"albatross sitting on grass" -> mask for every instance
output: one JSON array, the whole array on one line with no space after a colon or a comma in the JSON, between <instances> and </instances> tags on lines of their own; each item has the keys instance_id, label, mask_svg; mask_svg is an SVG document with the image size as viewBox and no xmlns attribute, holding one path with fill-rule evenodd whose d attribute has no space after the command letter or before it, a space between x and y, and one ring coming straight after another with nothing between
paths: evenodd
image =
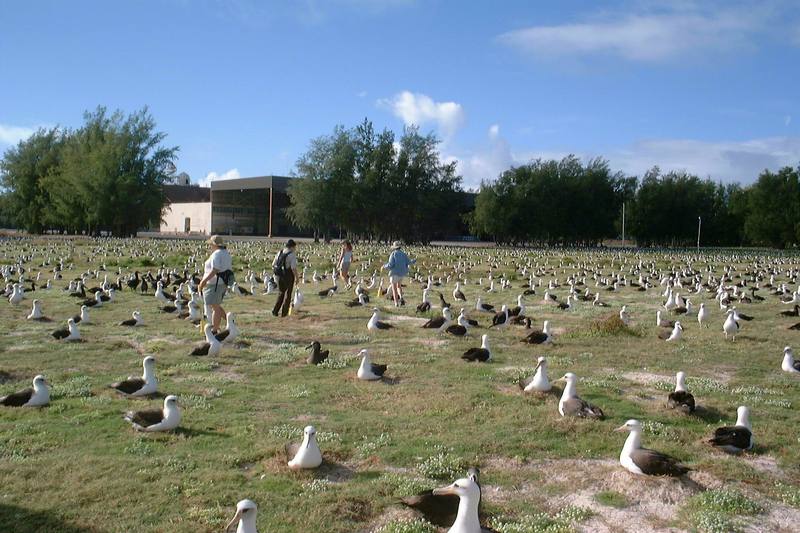
<instances>
[{"instance_id":1,"label":"albatross sitting on grass","mask_svg":"<svg viewBox=\"0 0 800 533\"><path fill-rule=\"evenodd\" d=\"M792 348L788 346L785 346L783 354L783 358L781 367L783 371L796 374L800 374L800 361L796 361L794 358Z\"/></svg>"},{"instance_id":2,"label":"albatross sitting on grass","mask_svg":"<svg viewBox=\"0 0 800 533\"><path fill-rule=\"evenodd\" d=\"M686 374L682 371L676 373L676 387L668 396L667 407L674 409L678 409L686 413L691 413L695 411L695 400L692 394L687 391L685 381Z\"/></svg>"},{"instance_id":3,"label":"albatross sitting on grass","mask_svg":"<svg viewBox=\"0 0 800 533\"><path fill-rule=\"evenodd\" d=\"M208 355L213 356L217 355L221 349L221 344L213 334L211 324L206 324L204 328L204 334L207 341L197 347L189 354L193 356L204 356Z\"/></svg>"},{"instance_id":4,"label":"albatross sitting on grass","mask_svg":"<svg viewBox=\"0 0 800 533\"><path fill-rule=\"evenodd\" d=\"M78 341L81 339L79 330L78 329L73 318L69 318L67 321L67 328L57 330L52 333L52 336L57 340L62 340L71 342Z\"/></svg>"},{"instance_id":5,"label":"albatross sitting on grass","mask_svg":"<svg viewBox=\"0 0 800 533\"><path fill-rule=\"evenodd\" d=\"M155 374L155 357L148 356L143 359L143 375L140 377L130 376L125 380L111 384L110 387L122 394L127 396L136 397L151 395L157 391L157 380Z\"/></svg>"},{"instance_id":6,"label":"albatross sitting on grass","mask_svg":"<svg viewBox=\"0 0 800 533\"><path fill-rule=\"evenodd\" d=\"M375 364L371 362L369 351L365 349L362 349L359 354L362 358L357 374L358 379L368 381L376 381L382 379L387 368L387 365L381 364Z\"/></svg>"},{"instance_id":7,"label":"albatross sitting on grass","mask_svg":"<svg viewBox=\"0 0 800 533\"><path fill-rule=\"evenodd\" d=\"M12 407L38 407L48 405L50 400L50 394L48 384L43 375L36 375L33 380L33 387L9 394L0 398L0 405Z\"/></svg>"},{"instance_id":8,"label":"albatross sitting on grass","mask_svg":"<svg viewBox=\"0 0 800 533\"><path fill-rule=\"evenodd\" d=\"M178 427L181 419L181 413L178 407L177 401L177 397L173 395L169 395L164 400L163 409L146 410L138 411L127 411L123 418L131 424L134 430L144 432L155 432L170 431Z\"/></svg>"},{"instance_id":9,"label":"albatross sitting on grass","mask_svg":"<svg viewBox=\"0 0 800 533\"><path fill-rule=\"evenodd\" d=\"M304 428L303 434L303 439L301 443L286 443L285 450L289 468L294 470L307 469L315 469L322 464L322 455L316 439L316 429L309 425Z\"/></svg>"},{"instance_id":10,"label":"albatross sitting on grass","mask_svg":"<svg viewBox=\"0 0 800 533\"><path fill-rule=\"evenodd\" d=\"M535 367L534 374L528 378L523 378L519 380L519 385L523 392L537 392L541 393L550 392L552 388L552 385L549 381L547 371L547 362L546 358L539 356L537 362L537 366Z\"/></svg>"},{"instance_id":11,"label":"albatross sitting on grass","mask_svg":"<svg viewBox=\"0 0 800 533\"><path fill-rule=\"evenodd\" d=\"M390 324L383 322L379 320L379 308L373 308L373 313L367 324L367 328L369 331L386 330L394 328L394 326Z\"/></svg>"},{"instance_id":12,"label":"albatross sitting on grass","mask_svg":"<svg viewBox=\"0 0 800 533\"><path fill-rule=\"evenodd\" d=\"M613 431L630 431L619 457L620 464L629 471L635 474L644 475L680 477L687 473L690 469L678 462L675 458L653 450L642 448L641 444L642 424L637 420L632 419Z\"/></svg>"},{"instance_id":13,"label":"albatross sitting on grass","mask_svg":"<svg viewBox=\"0 0 800 533\"><path fill-rule=\"evenodd\" d=\"M752 433L752 428L749 419L749 408L745 406L740 406L737 410L737 419L734 426L725 426L716 429L713 437L708 441L711 445L728 453L737 454L743 451L752 449L754 445L754 441Z\"/></svg>"},{"instance_id":14,"label":"albatross sitting on grass","mask_svg":"<svg viewBox=\"0 0 800 533\"><path fill-rule=\"evenodd\" d=\"M477 348L470 348L462 354L461 358L469 362L487 362L491 360L492 355L489 348L488 335L484 334L481 339L481 347Z\"/></svg>"},{"instance_id":15,"label":"albatross sitting on grass","mask_svg":"<svg viewBox=\"0 0 800 533\"><path fill-rule=\"evenodd\" d=\"M579 397L576 392L577 376L570 372L555 381L565 381L566 385L561 396L558 409L560 414L565 417L572 416L581 418L604 419L604 412L598 407L593 405Z\"/></svg>"}]
</instances>

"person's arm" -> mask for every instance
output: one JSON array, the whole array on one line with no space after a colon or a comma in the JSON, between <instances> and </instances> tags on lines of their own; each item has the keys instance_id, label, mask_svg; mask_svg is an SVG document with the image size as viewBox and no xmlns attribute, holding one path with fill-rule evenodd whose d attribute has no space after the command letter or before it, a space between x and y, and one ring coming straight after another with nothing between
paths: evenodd
<instances>
[{"instance_id":1,"label":"person's arm","mask_svg":"<svg viewBox=\"0 0 800 533\"><path fill-rule=\"evenodd\" d=\"M292 269L295 281L299 280L299 276L297 266L298 263L296 255L293 251L292 254Z\"/></svg>"},{"instance_id":2,"label":"person's arm","mask_svg":"<svg viewBox=\"0 0 800 533\"><path fill-rule=\"evenodd\" d=\"M395 265L396 257L395 259L395 254L393 251L390 256L388 262L382 267L385 269L391 270Z\"/></svg>"},{"instance_id":3,"label":"person's arm","mask_svg":"<svg viewBox=\"0 0 800 533\"><path fill-rule=\"evenodd\" d=\"M214 265L214 258L213 253L211 257L212 264L212 268L208 274L203 277L198 285L198 290L202 291L212 277L216 276L219 271Z\"/></svg>"}]
</instances>

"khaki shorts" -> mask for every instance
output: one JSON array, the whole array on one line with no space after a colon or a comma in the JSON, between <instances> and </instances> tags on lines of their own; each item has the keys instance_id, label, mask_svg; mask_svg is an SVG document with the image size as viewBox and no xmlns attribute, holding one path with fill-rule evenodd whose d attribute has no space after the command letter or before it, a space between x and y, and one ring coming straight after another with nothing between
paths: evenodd
<instances>
[{"instance_id":1,"label":"khaki shorts","mask_svg":"<svg viewBox=\"0 0 800 533\"><path fill-rule=\"evenodd\" d=\"M401 285L404 278L404 276L398 276L392 275L388 278L390 279L390 283Z\"/></svg>"},{"instance_id":2,"label":"khaki shorts","mask_svg":"<svg viewBox=\"0 0 800 533\"><path fill-rule=\"evenodd\" d=\"M224 298L227 288L226 284L221 279L208 284L203 291L203 296L205 305L217 305L221 304Z\"/></svg>"}]
</instances>

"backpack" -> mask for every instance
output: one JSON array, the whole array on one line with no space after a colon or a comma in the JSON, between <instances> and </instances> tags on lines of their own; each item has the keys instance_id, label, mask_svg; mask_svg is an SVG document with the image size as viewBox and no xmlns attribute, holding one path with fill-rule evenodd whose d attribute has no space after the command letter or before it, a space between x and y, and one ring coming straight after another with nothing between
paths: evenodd
<instances>
[{"instance_id":1,"label":"backpack","mask_svg":"<svg viewBox=\"0 0 800 533\"><path fill-rule=\"evenodd\" d=\"M282 250L279 255L278 259L273 269L273 274L278 277L282 277L286 275L287 271L286 264L286 260L290 252L285 254Z\"/></svg>"},{"instance_id":2,"label":"backpack","mask_svg":"<svg viewBox=\"0 0 800 533\"><path fill-rule=\"evenodd\" d=\"M231 287L235 281L235 273L231 270L227 270L217 273L217 284L220 279L224 282L227 287Z\"/></svg>"}]
</instances>

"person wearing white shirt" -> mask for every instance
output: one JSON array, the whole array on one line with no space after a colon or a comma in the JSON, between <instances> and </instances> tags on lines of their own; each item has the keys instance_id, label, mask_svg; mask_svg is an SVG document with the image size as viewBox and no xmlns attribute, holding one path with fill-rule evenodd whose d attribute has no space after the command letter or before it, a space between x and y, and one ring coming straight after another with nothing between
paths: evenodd
<instances>
[{"instance_id":1,"label":"person wearing white shirt","mask_svg":"<svg viewBox=\"0 0 800 533\"><path fill-rule=\"evenodd\" d=\"M226 247L224 239L218 235L213 235L207 240L211 253L204 265L204 275L197 288L202 292L206 309L206 314L212 321L212 331L215 335L219 330L222 317L225 316L225 311L221 305L229 284L232 283L232 258ZM211 312L209 317L209 308Z\"/></svg>"}]
</instances>

